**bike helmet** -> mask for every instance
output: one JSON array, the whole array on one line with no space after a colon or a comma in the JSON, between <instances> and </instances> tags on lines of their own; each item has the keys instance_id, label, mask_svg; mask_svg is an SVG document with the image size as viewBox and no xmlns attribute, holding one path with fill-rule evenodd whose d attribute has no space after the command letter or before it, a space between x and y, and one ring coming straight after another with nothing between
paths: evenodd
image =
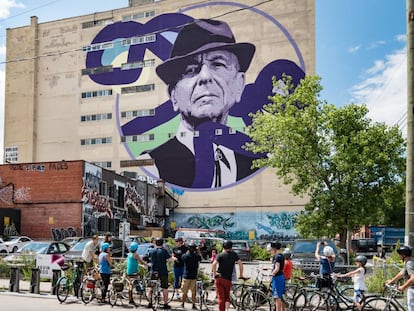
<instances>
[{"instance_id":1,"label":"bike helmet","mask_svg":"<svg viewBox=\"0 0 414 311\"><path fill-rule=\"evenodd\" d=\"M401 246L398 250L397 248L397 253L406 257L410 257L412 255L412 251L411 247L407 246L408 245L405 245Z\"/></svg>"},{"instance_id":2,"label":"bike helmet","mask_svg":"<svg viewBox=\"0 0 414 311\"><path fill-rule=\"evenodd\" d=\"M161 238L156 238L155 243L156 246L162 246L164 242L165 241Z\"/></svg>"},{"instance_id":3,"label":"bike helmet","mask_svg":"<svg viewBox=\"0 0 414 311\"><path fill-rule=\"evenodd\" d=\"M364 266L365 266L367 262L367 258L366 257L362 255L358 255L355 259L355 262L359 262Z\"/></svg>"},{"instance_id":4,"label":"bike helmet","mask_svg":"<svg viewBox=\"0 0 414 311\"><path fill-rule=\"evenodd\" d=\"M107 243L103 243L101 247L101 250L104 252L106 252L108 249L109 248L111 247L111 244Z\"/></svg>"},{"instance_id":5,"label":"bike helmet","mask_svg":"<svg viewBox=\"0 0 414 311\"><path fill-rule=\"evenodd\" d=\"M130 245L130 252L136 252L138 247L138 243L136 242L132 242Z\"/></svg>"},{"instance_id":6,"label":"bike helmet","mask_svg":"<svg viewBox=\"0 0 414 311\"><path fill-rule=\"evenodd\" d=\"M325 256L329 257L334 255L334 251L332 247L328 246L325 246L323 250L323 252L324 256Z\"/></svg>"},{"instance_id":7,"label":"bike helmet","mask_svg":"<svg viewBox=\"0 0 414 311\"><path fill-rule=\"evenodd\" d=\"M223 248L226 249L231 249L233 245L232 241L228 240L225 240L223 243Z\"/></svg>"},{"instance_id":8,"label":"bike helmet","mask_svg":"<svg viewBox=\"0 0 414 311\"><path fill-rule=\"evenodd\" d=\"M197 245L194 243L190 243L189 248L190 252L195 252L197 248Z\"/></svg>"}]
</instances>

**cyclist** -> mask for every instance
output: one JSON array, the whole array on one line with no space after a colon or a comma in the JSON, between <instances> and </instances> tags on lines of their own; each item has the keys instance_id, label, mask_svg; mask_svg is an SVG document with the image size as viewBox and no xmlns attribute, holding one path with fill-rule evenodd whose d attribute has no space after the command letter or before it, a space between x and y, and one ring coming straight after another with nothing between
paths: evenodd
<instances>
[{"instance_id":1,"label":"cyclist","mask_svg":"<svg viewBox=\"0 0 414 311\"><path fill-rule=\"evenodd\" d=\"M100 267L99 269L103 283L104 286L102 292L101 302L104 303L106 302L106 296L110 282L111 269L112 265L111 252L111 245L108 243L103 243L101 247L102 252L99 255L99 263Z\"/></svg>"},{"instance_id":2,"label":"cyclist","mask_svg":"<svg viewBox=\"0 0 414 311\"><path fill-rule=\"evenodd\" d=\"M284 254L283 255L285 259L284 263L283 272L285 276L285 281L288 282L289 282L292 276L293 268L293 264L291 260L291 252L289 248L285 248L282 254Z\"/></svg>"},{"instance_id":3,"label":"cyclist","mask_svg":"<svg viewBox=\"0 0 414 311\"><path fill-rule=\"evenodd\" d=\"M180 301L180 296L178 290L179 288L180 290L184 271L184 263L182 259L182 255L186 253L188 249L186 245L185 246L184 241L182 237L179 237L175 239L176 245L177 246L173 248L172 252L173 252L172 256L174 260L173 270L174 272L174 287L176 290L176 299Z\"/></svg>"},{"instance_id":4,"label":"cyclist","mask_svg":"<svg viewBox=\"0 0 414 311\"><path fill-rule=\"evenodd\" d=\"M283 272L285 259L281 251L281 242L270 242L270 253L272 257L272 264L273 264L271 273L272 277L272 292L277 311L284 311L285 307L283 302L282 297L285 291L285 277Z\"/></svg>"},{"instance_id":5,"label":"cyclist","mask_svg":"<svg viewBox=\"0 0 414 311\"><path fill-rule=\"evenodd\" d=\"M155 241L155 247L149 250L149 255L151 259L151 279L159 279L161 284L163 295L164 304L163 309L171 309L171 307L168 303L168 276L167 261L172 259L170 254L163 246L164 240L161 238L157 238ZM153 307L150 303L147 307ZM158 277L155 276L158 275Z\"/></svg>"},{"instance_id":6,"label":"cyclist","mask_svg":"<svg viewBox=\"0 0 414 311\"><path fill-rule=\"evenodd\" d=\"M144 262L136 251L137 251L138 247L138 243L137 242L133 242L130 244L129 251L127 258L126 273L128 278L130 282L137 276L139 269L139 264L148 267L148 264ZM134 302L132 299L132 293L130 290L129 295L129 301L132 305Z\"/></svg>"},{"instance_id":7,"label":"cyclist","mask_svg":"<svg viewBox=\"0 0 414 311\"><path fill-rule=\"evenodd\" d=\"M196 283L198 275L199 265L202 259L201 254L194 243L190 244L186 253L182 255L182 259L184 264L183 282L182 291L183 294L182 299L182 308L184 308L185 302L187 298L188 291L191 290L192 296L192 301L193 303L192 308L197 309L195 304L196 298Z\"/></svg>"},{"instance_id":8,"label":"cyclist","mask_svg":"<svg viewBox=\"0 0 414 311\"><path fill-rule=\"evenodd\" d=\"M408 288L407 297L408 311L414 311L414 258L412 258L412 251L411 247L405 245L396 250L397 252L404 263L403 269L391 279L386 281L387 284L391 284L405 277L405 282L400 286L398 288L399 291L403 291Z\"/></svg>"},{"instance_id":9,"label":"cyclist","mask_svg":"<svg viewBox=\"0 0 414 311\"><path fill-rule=\"evenodd\" d=\"M239 264L239 278L243 280L243 264L238 255L232 249L233 244L232 241L227 240L223 242L223 252L217 255L216 259L212 265L212 272L215 278L216 291L219 307L219 311L224 311L229 309L230 305L230 293L232 282L232 276L235 263Z\"/></svg>"},{"instance_id":10,"label":"cyclist","mask_svg":"<svg viewBox=\"0 0 414 311\"><path fill-rule=\"evenodd\" d=\"M98 248L98 236L94 234L91 241L87 242L81 256L84 262L85 262L86 268L92 268L94 264L94 260L98 257L96 253Z\"/></svg>"},{"instance_id":11,"label":"cyclist","mask_svg":"<svg viewBox=\"0 0 414 311\"><path fill-rule=\"evenodd\" d=\"M355 260L357 267L356 269L345 274L335 274L335 276L340 277L352 277L354 289L354 295L353 299L356 306L358 310L362 309L360 302L366 289L365 280L366 269L365 266L367 262L367 258L364 256L360 255L355 258Z\"/></svg>"},{"instance_id":12,"label":"cyclist","mask_svg":"<svg viewBox=\"0 0 414 311\"><path fill-rule=\"evenodd\" d=\"M320 263L320 277L317 281L317 286L321 289L327 289L331 288L332 284L331 274L334 272L335 264L335 254L333 248L328 245L324 241L323 255L320 255L319 253L321 242L318 242L315 251L315 257Z\"/></svg>"}]
</instances>

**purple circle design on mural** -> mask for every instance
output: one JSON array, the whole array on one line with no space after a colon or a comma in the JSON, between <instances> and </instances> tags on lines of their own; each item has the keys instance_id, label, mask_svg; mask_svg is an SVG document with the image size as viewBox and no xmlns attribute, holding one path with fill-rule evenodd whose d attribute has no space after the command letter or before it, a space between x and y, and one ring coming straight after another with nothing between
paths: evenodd
<instances>
[{"instance_id":1,"label":"purple circle design on mural","mask_svg":"<svg viewBox=\"0 0 414 311\"><path fill-rule=\"evenodd\" d=\"M254 83L245 86L240 103L230 110L229 115L241 118L247 127L253 122L248 113L257 111L268 102L268 94L272 94L272 86L270 82L273 76L281 77L284 72L291 76L295 86L305 74L305 66L303 58L296 43L286 29L276 19L259 9L242 4L231 2L212 2L192 6L182 9L177 13L167 14L168 26L171 30L175 26L178 33L179 24L173 24L178 21L172 22L174 15L184 18L190 18L181 13L207 6L226 5L239 7L256 13L271 21L285 36L294 49L299 61L300 66L289 60L281 59L272 61L261 70ZM215 188L211 188L212 172L211 167L214 162L207 160L209 151L205 148L205 152L196 152L193 166L202 174L194 173L191 186L169 182L169 178L164 178L165 182L172 187L188 191L214 191L232 187L246 181L265 169L250 171L248 175L239 179L233 183ZM131 121L121 126L119 105L120 95L116 93L116 120L119 132L123 136L134 135L145 132L174 118L178 113L173 111L171 101L169 100L155 108L157 117L147 118L144 122L136 120ZM196 129L210 138L209 145L212 141L216 144L225 146L237 153L253 159L264 157L264 154L255 155L241 148L249 139L242 131L228 136L228 127L214 122L206 122ZM166 46L167 42L162 42L163 50L158 46L151 46L160 53L156 53L163 61L167 59ZM127 142L123 144L132 160L136 158ZM199 147L195 141L196 150L202 150L203 146L207 145L205 140L200 140ZM149 176L158 180L159 176L152 175L145 167L140 168ZM217 137L214 133L220 127L225 134ZM103 84L111 84L112 79L105 81L95 82ZM87 66L93 67L99 64L87 62ZM151 24L149 28L153 31L158 31ZM95 38L94 42L100 42L105 40ZM161 38L166 41L161 35L157 34L157 40ZM141 51L137 55L143 58L143 52ZM157 147L160 154L164 150ZM138 30L143 33L149 29ZM152 20L145 25L137 24L141 26L147 26ZM177 19L182 23L183 19ZM138 71L136 75L142 73ZM155 20L153 24L157 24Z\"/></svg>"}]
</instances>

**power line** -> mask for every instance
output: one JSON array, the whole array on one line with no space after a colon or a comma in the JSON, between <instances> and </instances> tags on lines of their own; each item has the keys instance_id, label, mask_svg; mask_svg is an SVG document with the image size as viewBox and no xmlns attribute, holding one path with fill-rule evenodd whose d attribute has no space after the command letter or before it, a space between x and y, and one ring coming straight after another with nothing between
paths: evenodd
<instances>
[{"instance_id":1,"label":"power line","mask_svg":"<svg viewBox=\"0 0 414 311\"><path fill-rule=\"evenodd\" d=\"M24 58L14 59L6 61L0 61L0 65L17 62L37 59L39 58L53 56L57 56L75 52L83 51L83 47L70 50L51 53ZM269 2L271 2L274 0L266 0L253 5L242 8L235 9L209 18L214 19L222 17L226 15L233 14L242 11L257 7ZM176 29L176 28L181 27L187 26L193 24L197 22L196 18L193 22L186 23L172 27L169 27L162 29L149 33L142 34L139 36L143 36L151 34L157 34L165 32ZM60 0L56 0L49 3L49 5L55 2L62 1ZM34 40L40 40L38 37ZM125 38L130 38L135 36L127 37ZM19 16L16 15L12 17ZM21 15L24 13L20 13L22 14L18 14Z\"/></svg>"}]
</instances>

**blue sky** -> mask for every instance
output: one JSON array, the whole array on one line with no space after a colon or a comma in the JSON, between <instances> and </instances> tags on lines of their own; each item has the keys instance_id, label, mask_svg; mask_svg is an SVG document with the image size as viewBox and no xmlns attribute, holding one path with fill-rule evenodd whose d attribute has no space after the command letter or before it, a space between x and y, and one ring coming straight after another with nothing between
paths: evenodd
<instances>
[{"instance_id":1,"label":"blue sky","mask_svg":"<svg viewBox=\"0 0 414 311\"><path fill-rule=\"evenodd\" d=\"M316 74L322 77L323 92L321 98L338 106L351 103L366 103L370 111L370 117L375 121L385 122L390 125L398 124L404 133L406 129L405 123L406 101L406 0L316 0ZM30 21L30 16L37 16L39 23L69 17L120 8L128 6L128 0L19 0L0 0L0 150L3 150L4 83L4 66L6 47L6 29L28 25Z\"/></svg>"}]
</instances>

